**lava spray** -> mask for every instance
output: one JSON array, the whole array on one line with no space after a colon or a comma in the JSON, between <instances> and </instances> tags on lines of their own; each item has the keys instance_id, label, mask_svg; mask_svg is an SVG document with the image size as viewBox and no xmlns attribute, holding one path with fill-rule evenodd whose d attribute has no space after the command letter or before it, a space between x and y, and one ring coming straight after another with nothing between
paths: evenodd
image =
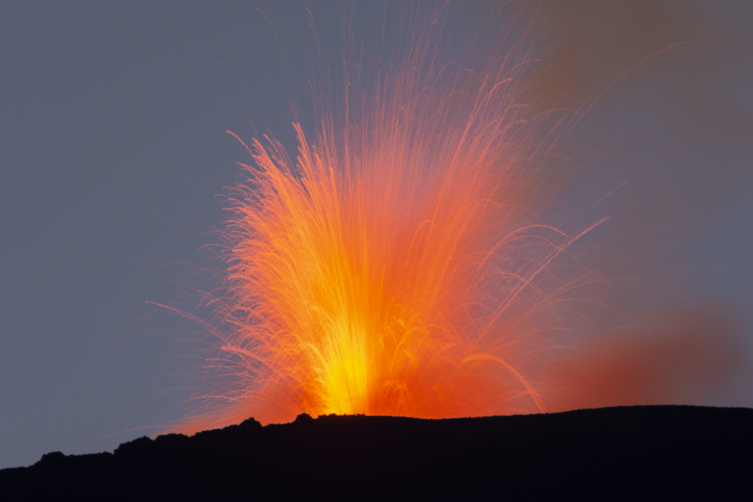
<instances>
[{"instance_id":1,"label":"lava spray","mask_svg":"<svg viewBox=\"0 0 753 502\"><path fill-rule=\"evenodd\" d=\"M614 202L627 184L605 166L613 159L595 146L604 136L587 143L577 140L580 129L593 129L594 108L604 93L594 93L576 109L552 108L542 96L541 85L556 87L533 36L537 26L534 6L524 3L514 8L474 9L478 29L472 39L459 40L455 28L468 6L417 4L403 8L394 25L384 19L383 54L368 50L349 32L352 15L345 7L342 67L326 68L318 38L312 43L311 58L319 64L307 86L311 119L304 124L303 104L293 102L294 148L267 133L248 138L231 133L246 149L250 160L240 164L246 179L229 190L223 256L227 264L226 293L210 300L217 316L210 330L218 343L210 367L218 377L216 387L200 396L206 405L183 429L223 425L253 416L264 423L289 420L299 413L393 415L434 418L550 411L599 401L565 399L577 382L600 381L600 396L613 379L602 369L582 376L588 365L567 357L568 351L599 339L619 327L647 331L628 306L618 304L620 286L635 279L607 275L599 266L600 254L620 228ZM621 382L642 375L638 363L618 376Z\"/></svg>"}]
</instances>

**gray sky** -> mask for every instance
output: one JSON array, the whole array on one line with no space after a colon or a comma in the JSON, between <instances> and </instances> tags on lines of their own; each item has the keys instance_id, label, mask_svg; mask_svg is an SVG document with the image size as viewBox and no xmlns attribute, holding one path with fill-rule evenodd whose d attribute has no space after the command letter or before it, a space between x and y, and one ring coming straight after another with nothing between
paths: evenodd
<instances>
[{"instance_id":1,"label":"gray sky","mask_svg":"<svg viewBox=\"0 0 753 502\"><path fill-rule=\"evenodd\" d=\"M338 2L248 2L198 3L3 2L0 11L0 468L34 463L44 452L85 453L113 449L120 443L157 430L181 413L202 356L191 341L202 336L199 326L150 306L145 301L172 302L190 285L205 289L213 280L204 269L218 266L200 246L212 240L211 229L222 225L223 213L219 193L239 179L236 161L249 161L242 148L225 130L250 135L246 112L255 124L268 127L285 140L289 86L280 83L288 76L275 36L257 5L271 18L288 53L292 79L303 87L309 73L304 60L296 56L293 38L307 32L307 5L324 33L338 30ZM722 305L728 321L746 340L752 336L753 222L751 162L753 38L748 30L753 14L746 1L649 2L634 2L637 11L620 2L600 11L584 0L568 11L552 8L555 27L546 34L562 49L555 55L579 70L562 74L573 92L554 97L553 106L579 100L581 89L604 86L604 78L673 43L697 39L707 40L698 48L636 75L632 83L639 109L683 135L699 134L702 140L688 142L688 156L676 172L692 174L666 186L687 186L689 195L704 187L704 197L684 197L679 206L698 220L698 228L671 260L684 273L676 285L696 300ZM709 404L753 406L752 394L737 389ZM371 17L356 1L357 34ZM644 120L640 112L626 120Z\"/></svg>"}]
</instances>

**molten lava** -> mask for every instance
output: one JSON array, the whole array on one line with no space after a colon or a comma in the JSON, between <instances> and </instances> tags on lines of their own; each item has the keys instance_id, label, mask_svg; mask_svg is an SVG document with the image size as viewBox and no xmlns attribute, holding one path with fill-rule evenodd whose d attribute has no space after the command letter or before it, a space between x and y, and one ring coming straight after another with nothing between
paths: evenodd
<instances>
[{"instance_id":1,"label":"molten lava","mask_svg":"<svg viewBox=\"0 0 753 502\"><path fill-rule=\"evenodd\" d=\"M231 191L231 216L227 225L230 295L225 319L234 325L233 333L224 340L222 350L245 375L234 399L237 419L252 415L264 421L289 418L297 413L395 415L422 417L449 417L544 409L535 385L527 379L523 363L540 342L538 334L527 330L530 320L549 300L549 292L539 292L536 280L547 273L547 267L575 241L607 218L592 221L570 235L540 222L526 203L538 186L540 149L554 147L554 143L536 144L529 135L531 122L538 124L521 98L526 55L495 54L473 69L460 60L437 63L445 48L435 32L443 27L435 15L425 33L405 54L396 54L392 68L365 82L347 82L340 112L323 112L316 132L310 139L296 123L298 150L294 160L279 141L266 136L247 145L256 165L243 165L249 179Z\"/></svg>"},{"instance_id":2,"label":"molten lava","mask_svg":"<svg viewBox=\"0 0 753 502\"><path fill-rule=\"evenodd\" d=\"M182 431L225 425L253 416L264 423L290 420L299 413L393 415L433 418L535 412L589 405L588 393L581 400L578 385L597 383L601 397L613 387L610 367L585 376L571 365L548 366L584 341L618 328L649 326L613 303L619 284L636 284L630 279L612 279L589 264L591 231L612 225L603 204L624 182L570 190L583 174L582 163L568 146L571 132L596 104L592 99L579 110L550 109L535 100L541 93L542 72L533 44L526 44L527 29L515 23L478 36L472 43L459 43L445 33L449 11L444 7L398 31L396 47L383 60L356 54L347 36L341 84L335 85L327 70L317 84L309 82L315 118L310 133L297 121L293 123L298 151L294 154L270 134L247 142L234 134L254 160L242 165L247 178L232 189L226 230L227 294L211 300L223 327L210 328L221 343L211 366L221 374L218 392L199 396L211 404ZM627 369L619 373L620 386L632 378Z\"/></svg>"}]
</instances>

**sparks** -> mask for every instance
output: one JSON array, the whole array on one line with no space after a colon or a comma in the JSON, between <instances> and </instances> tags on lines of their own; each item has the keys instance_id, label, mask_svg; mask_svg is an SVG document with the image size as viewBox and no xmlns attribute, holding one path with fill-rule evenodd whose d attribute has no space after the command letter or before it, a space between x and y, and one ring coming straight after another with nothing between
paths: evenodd
<instances>
[{"instance_id":1,"label":"sparks","mask_svg":"<svg viewBox=\"0 0 753 502\"><path fill-rule=\"evenodd\" d=\"M456 44L446 34L449 10L444 6L411 25L408 47L392 51L387 59L355 57L349 45L339 85L334 84L328 71L316 85L309 82L316 120L309 133L299 121L293 121L297 151L292 153L269 133L247 141L231 132L254 161L241 165L246 178L230 190L226 229L227 293L213 302L224 329L211 329L220 342L214 364L232 383L203 398L211 405L183 431L233 423L252 416L264 423L290 420L299 413L391 415L431 418L538 412L551 409L551 384L541 380L548 350L560 350L568 332L598 333L601 325L588 309L612 307L592 294L609 281L579 260L588 249L583 243L611 223L609 214L599 214L598 206L617 189L592 194L593 203L583 203L563 217L555 219L567 181L579 177L578 164L569 161L566 145L572 131L596 102L589 101L579 110L547 109L535 101L537 52L515 24L494 28L490 43Z\"/></svg>"}]
</instances>

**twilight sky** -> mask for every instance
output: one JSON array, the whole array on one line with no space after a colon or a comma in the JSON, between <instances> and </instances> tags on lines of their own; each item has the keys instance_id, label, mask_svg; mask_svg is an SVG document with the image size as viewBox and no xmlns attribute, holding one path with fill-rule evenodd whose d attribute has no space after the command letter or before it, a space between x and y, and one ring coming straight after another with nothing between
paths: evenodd
<instances>
[{"instance_id":1,"label":"twilight sky","mask_svg":"<svg viewBox=\"0 0 753 502\"><path fill-rule=\"evenodd\" d=\"M222 192L240 178L236 161L249 162L246 152L225 130L250 137L249 118L258 129L268 128L287 143L290 79L303 91L310 69L296 42L310 36L307 6L323 35L339 38L339 2L189 2L67 3L4 2L0 13L0 468L32 464L45 452L86 453L112 449L122 442L156 431L181 415L202 361L200 326L145 303L149 301L180 303L188 288L206 289L214 283L209 270L220 266L201 245L216 241L211 231L223 223ZM614 113L626 128L645 132L660 123L674 154L635 164L644 180L657 161L669 166L649 189L684 216L675 222L691 227L661 261L674 269L664 282L701 304L712 306L743 347L753 346L753 198L752 140L753 136L753 6L747 1L616 1L578 0L567 4L542 2L550 17L541 44L556 47L549 53L567 91L547 97L553 106L573 106L648 55L679 42L694 41L692 48L655 59L634 72L612 92L627 99L606 99L603 113ZM706 399L705 404L753 406L753 392L737 385ZM355 2L355 33L365 37L374 15L370 2ZM261 7L276 28L280 45L265 16L255 9ZM279 49L284 46L290 74Z\"/></svg>"}]
</instances>

